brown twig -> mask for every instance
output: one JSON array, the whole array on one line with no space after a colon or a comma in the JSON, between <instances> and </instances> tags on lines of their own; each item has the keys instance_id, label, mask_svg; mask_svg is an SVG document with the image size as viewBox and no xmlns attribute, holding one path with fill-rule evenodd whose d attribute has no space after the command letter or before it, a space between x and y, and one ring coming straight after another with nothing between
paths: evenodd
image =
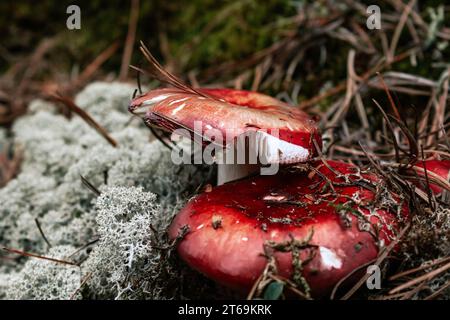
<instances>
[{"instance_id":1,"label":"brown twig","mask_svg":"<svg viewBox=\"0 0 450 320\"><path fill-rule=\"evenodd\" d=\"M443 266L428 273L418 277L400 285L389 291L389 294L393 294L415 285L424 281L429 281L431 280L438 275L450 269L450 262Z\"/></svg>"},{"instance_id":2,"label":"brown twig","mask_svg":"<svg viewBox=\"0 0 450 320\"><path fill-rule=\"evenodd\" d=\"M19 173L22 160L23 156L21 150L16 149L13 155L11 160L6 153L0 153L0 188L4 186L11 180Z\"/></svg>"},{"instance_id":3,"label":"brown twig","mask_svg":"<svg viewBox=\"0 0 450 320\"><path fill-rule=\"evenodd\" d=\"M409 222L400 232L396 239L389 244L380 254L377 259L374 265L379 266L398 243L402 238L403 237L410 226ZM342 300L346 300L353 296L356 291L366 282L370 275L371 274L366 274L340 299Z\"/></svg>"},{"instance_id":4,"label":"brown twig","mask_svg":"<svg viewBox=\"0 0 450 320\"><path fill-rule=\"evenodd\" d=\"M19 250L9 248L5 247L2 247L3 250L13 253L28 257L32 257L40 259L68 265L77 266L77 264L76 263L64 260L52 258L44 256Z\"/></svg>"},{"instance_id":5,"label":"brown twig","mask_svg":"<svg viewBox=\"0 0 450 320\"><path fill-rule=\"evenodd\" d=\"M71 83L68 87L71 88L72 92L81 87L88 81L89 81L97 70L116 52L119 47L119 43L117 40L113 43L96 57L83 71L76 80Z\"/></svg>"},{"instance_id":6,"label":"brown twig","mask_svg":"<svg viewBox=\"0 0 450 320\"><path fill-rule=\"evenodd\" d=\"M396 48L402 31L410 13L416 1L417 0L411 0L405 8L400 18L392 38L391 44L389 48L388 61L392 60L395 54Z\"/></svg>"},{"instance_id":7,"label":"brown twig","mask_svg":"<svg viewBox=\"0 0 450 320\"><path fill-rule=\"evenodd\" d=\"M82 109L73 102L73 100L67 97L64 97L58 94L52 94L49 99L63 103L67 108L75 113L81 117L87 124L93 128L103 137L114 147L119 146L115 139L112 138L107 131L90 116L86 111Z\"/></svg>"},{"instance_id":8,"label":"brown twig","mask_svg":"<svg viewBox=\"0 0 450 320\"><path fill-rule=\"evenodd\" d=\"M70 296L69 300L73 300L78 293L89 280L92 277L93 273L91 272L89 272L84 278L81 283L80 285L74 293Z\"/></svg>"},{"instance_id":9,"label":"brown twig","mask_svg":"<svg viewBox=\"0 0 450 320\"><path fill-rule=\"evenodd\" d=\"M52 246L49 241L45 235L45 234L42 229L41 225L38 219L39 218L35 218L35 222L42 237L47 244L50 249Z\"/></svg>"},{"instance_id":10,"label":"brown twig","mask_svg":"<svg viewBox=\"0 0 450 320\"><path fill-rule=\"evenodd\" d=\"M99 237L90 241L74 251L74 252L70 254L67 258L70 258L74 256L78 253L85 249L86 248L96 243L101 239ZM77 265L79 265L78 263Z\"/></svg>"},{"instance_id":11,"label":"brown twig","mask_svg":"<svg viewBox=\"0 0 450 320\"><path fill-rule=\"evenodd\" d=\"M450 257L444 257L446 258L442 258L431 261L429 264L425 264L421 266L411 269L404 271L394 275L387 279L391 281L392 281L411 274L420 271L430 268L448 261L450 260Z\"/></svg>"},{"instance_id":12,"label":"brown twig","mask_svg":"<svg viewBox=\"0 0 450 320\"><path fill-rule=\"evenodd\" d=\"M430 295L424 298L424 300L432 300L436 298L442 294L444 292L450 287L450 281L449 281L443 285L436 291Z\"/></svg>"},{"instance_id":13,"label":"brown twig","mask_svg":"<svg viewBox=\"0 0 450 320\"><path fill-rule=\"evenodd\" d=\"M119 80L123 81L127 79L129 67L131 60L136 34L137 26L139 15L139 0L131 0L130 14L129 19L128 30L125 42L124 51L122 58L121 68L120 71Z\"/></svg>"},{"instance_id":14,"label":"brown twig","mask_svg":"<svg viewBox=\"0 0 450 320\"><path fill-rule=\"evenodd\" d=\"M382 76L378 71L377 74L377 75L381 84L385 91L392 108L393 111L395 115L398 120L401 120L401 117L399 112L396 106L389 89L384 80Z\"/></svg>"},{"instance_id":15,"label":"brown twig","mask_svg":"<svg viewBox=\"0 0 450 320\"><path fill-rule=\"evenodd\" d=\"M80 175L81 180L84 186L85 186L97 196L100 196L101 194L101 192L91 183L82 175Z\"/></svg>"}]
</instances>

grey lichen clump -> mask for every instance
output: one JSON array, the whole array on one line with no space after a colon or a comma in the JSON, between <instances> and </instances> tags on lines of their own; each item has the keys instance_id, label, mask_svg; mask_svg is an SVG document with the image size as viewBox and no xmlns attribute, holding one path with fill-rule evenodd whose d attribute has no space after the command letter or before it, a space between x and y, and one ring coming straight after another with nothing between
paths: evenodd
<instances>
[{"instance_id":1,"label":"grey lichen clump","mask_svg":"<svg viewBox=\"0 0 450 320\"><path fill-rule=\"evenodd\" d=\"M156 202L156 195L146 192L140 187L108 187L98 199L96 205L99 243L90 254L85 266L92 274L92 280L89 287L96 297L106 297L114 295L116 299L126 296L137 298L143 298L147 297L156 298L166 297L164 290L168 287L166 281L171 279L164 278L165 273L169 272L172 267L164 253L164 248L161 248L160 238L167 226L166 219L161 219L161 208ZM176 270L171 270L172 274L176 276Z\"/></svg>"},{"instance_id":2,"label":"grey lichen clump","mask_svg":"<svg viewBox=\"0 0 450 320\"><path fill-rule=\"evenodd\" d=\"M79 267L70 265L61 264L50 261L34 259L30 259L24 265L22 269L19 273L10 275L8 280L9 284L6 293L6 298L11 299L39 299L46 300L79 298L81 297L77 289L79 288L81 277L81 271ZM48 257L59 259L64 259L76 249L71 246L58 246L49 250L47 254Z\"/></svg>"},{"instance_id":3,"label":"grey lichen clump","mask_svg":"<svg viewBox=\"0 0 450 320\"><path fill-rule=\"evenodd\" d=\"M101 124L119 144L116 149L76 115L69 119L56 113L56 106L36 99L30 106L30 113L15 122L11 142L25 152L20 174L0 190L0 243L4 246L44 255L58 255L57 248L80 248L96 239L100 239L85 250L78 274L56 284L51 281L67 276L66 265L56 266L50 270L50 262L0 253L0 296L32 298L42 297L60 299L68 299L68 292L75 291L74 282L80 287L81 278L89 277L75 298L174 298L179 292L173 288L165 291L161 281L170 282L170 277L180 277L172 265L172 252L165 231L177 210L205 179L204 169L192 166L179 166L172 163L169 150L158 141L150 141L150 131L137 119L131 119L126 109L135 88L126 84L93 83L76 97L75 102ZM83 185L80 176L84 177L101 192L100 198ZM48 251L49 246L43 238L37 226L35 219L39 222L44 233L53 249ZM51 294L47 293L55 286L63 286ZM28 281L31 285L21 286Z\"/></svg>"}]
</instances>

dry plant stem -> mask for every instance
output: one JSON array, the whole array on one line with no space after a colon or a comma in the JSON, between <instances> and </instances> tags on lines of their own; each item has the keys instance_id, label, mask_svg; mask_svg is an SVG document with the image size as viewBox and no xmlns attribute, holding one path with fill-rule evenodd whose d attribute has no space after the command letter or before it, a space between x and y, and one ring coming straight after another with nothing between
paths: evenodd
<instances>
[{"instance_id":1,"label":"dry plant stem","mask_svg":"<svg viewBox=\"0 0 450 320\"><path fill-rule=\"evenodd\" d=\"M427 283L423 282L421 284L416 287L413 288L413 289L403 292L390 295L383 296L379 299L382 300L391 300L395 299L404 300L408 300L420 291L426 288L425 284Z\"/></svg>"},{"instance_id":2,"label":"dry plant stem","mask_svg":"<svg viewBox=\"0 0 450 320\"><path fill-rule=\"evenodd\" d=\"M258 89L260 85L262 77L262 67L260 63L255 69L254 76L253 84L252 85L251 90L254 91L258 91Z\"/></svg>"},{"instance_id":3,"label":"dry plant stem","mask_svg":"<svg viewBox=\"0 0 450 320\"><path fill-rule=\"evenodd\" d=\"M428 176L428 172L426 169L424 172L425 176L426 184L427 189L426 190L428 195L428 199L429 199L428 203L431 209L434 211L436 210L436 200L431 190L430 184ZM424 168L426 168L426 164L424 158L423 146L421 149L422 160L422 164Z\"/></svg>"},{"instance_id":4,"label":"dry plant stem","mask_svg":"<svg viewBox=\"0 0 450 320\"><path fill-rule=\"evenodd\" d=\"M0 125L6 125L11 123L18 117L26 112L26 106L29 99L26 94L31 84L32 79L43 64L41 63L46 54L57 45L60 39L60 35L57 35L51 38L44 38L39 44L30 56L26 63L19 62L14 66L17 68L11 68L13 74L19 73L22 70L24 70L23 75L19 81L18 79L18 85L13 88L7 94L15 98L10 100L10 112L0 117ZM8 77L7 73L6 75L1 77L0 80ZM12 81L14 81L14 76L12 76Z\"/></svg>"},{"instance_id":5,"label":"dry plant stem","mask_svg":"<svg viewBox=\"0 0 450 320\"><path fill-rule=\"evenodd\" d=\"M382 263L392 250L399 242L403 237L410 226L409 222L400 232L397 238L388 245L381 253L374 264L374 265L378 266ZM371 274L366 274L340 299L343 300L347 300L366 282L370 275Z\"/></svg>"},{"instance_id":6,"label":"dry plant stem","mask_svg":"<svg viewBox=\"0 0 450 320\"><path fill-rule=\"evenodd\" d=\"M367 82L370 78L373 75L377 72L381 72L385 68L389 66L394 63L402 61L408 57L418 49L413 48L405 51L394 57L392 61L384 61L380 62L361 76L357 78L362 84ZM347 87L347 82L343 81L334 87L310 99L306 100L299 104L299 109L305 109L310 107L318 103L324 99L328 98L344 91Z\"/></svg>"},{"instance_id":7,"label":"dry plant stem","mask_svg":"<svg viewBox=\"0 0 450 320\"><path fill-rule=\"evenodd\" d=\"M345 154L348 154L356 156L365 156L365 153L359 150L342 146L336 145L335 144L332 148L336 150ZM450 158L450 153L448 152L443 151L439 150L427 149L429 150L424 150L424 154L427 155L427 154L431 155L438 154ZM394 152L385 153L385 154L376 153L372 152L371 154L377 157L377 158L384 159L382 158L390 159L395 155ZM347 158L347 156L342 158ZM360 160L359 157L358 160Z\"/></svg>"},{"instance_id":8,"label":"dry plant stem","mask_svg":"<svg viewBox=\"0 0 450 320\"><path fill-rule=\"evenodd\" d=\"M385 82L382 76L378 71L377 74L381 84L385 91L387 96L388 96L389 101L395 115L398 120L401 120L401 117L399 112L397 108L390 92L388 87Z\"/></svg>"},{"instance_id":9,"label":"dry plant stem","mask_svg":"<svg viewBox=\"0 0 450 320\"><path fill-rule=\"evenodd\" d=\"M359 142L360 147L363 152L364 152L367 159L374 168L374 169L378 171L378 173L386 179L389 180L389 177L387 173L383 171L379 164L373 158L362 144L363 143Z\"/></svg>"},{"instance_id":10,"label":"dry plant stem","mask_svg":"<svg viewBox=\"0 0 450 320\"><path fill-rule=\"evenodd\" d=\"M74 256L78 253L85 249L86 248L96 243L101 239L99 238L95 238L95 239L85 244L81 247L76 250L67 257L68 258L70 258Z\"/></svg>"},{"instance_id":11,"label":"dry plant stem","mask_svg":"<svg viewBox=\"0 0 450 320\"><path fill-rule=\"evenodd\" d=\"M365 154L363 151L357 150L353 148L344 147L342 146L337 145L333 146L333 150L334 149L345 154L348 154L356 156L365 156ZM372 154L378 158L385 158L389 159L393 157L395 154L392 152L385 154L381 154L373 153L372 151Z\"/></svg>"},{"instance_id":12,"label":"dry plant stem","mask_svg":"<svg viewBox=\"0 0 450 320\"><path fill-rule=\"evenodd\" d=\"M367 267L371 265L376 262L376 259L374 259L356 268L348 274L338 281L334 287L330 295L330 300L334 300L337 292L341 285L348 279L353 275L362 269Z\"/></svg>"},{"instance_id":13,"label":"dry plant stem","mask_svg":"<svg viewBox=\"0 0 450 320\"><path fill-rule=\"evenodd\" d=\"M171 51L169 39L167 35L167 32L164 31L160 31L158 35L159 41L160 52L163 58L164 63L165 61L165 66L164 66L167 71L172 73L179 69L179 60L175 59ZM193 87L197 87L198 86L192 85ZM184 54L183 57L177 57L180 58L184 58ZM191 72L193 71L192 69Z\"/></svg>"},{"instance_id":14,"label":"dry plant stem","mask_svg":"<svg viewBox=\"0 0 450 320\"><path fill-rule=\"evenodd\" d=\"M410 13L416 1L417 0L411 0L408 4L404 9L394 33L389 50L389 53L387 57L389 61L394 60L393 59L399 39L402 31Z\"/></svg>"},{"instance_id":15,"label":"dry plant stem","mask_svg":"<svg viewBox=\"0 0 450 320\"><path fill-rule=\"evenodd\" d=\"M411 18L413 19L414 23L418 25L424 32L427 32L428 30L428 25L425 23L420 14L419 15L416 11L412 10L410 14L411 14ZM390 3L399 10L406 7L408 5L402 2L404 1L399 0L389 0Z\"/></svg>"},{"instance_id":16,"label":"dry plant stem","mask_svg":"<svg viewBox=\"0 0 450 320\"><path fill-rule=\"evenodd\" d=\"M404 295L400 297L400 300L408 300L423 289L426 285L426 282L423 282L418 285L418 286L407 292L403 294Z\"/></svg>"},{"instance_id":17,"label":"dry plant stem","mask_svg":"<svg viewBox=\"0 0 450 320\"><path fill-rule=\"evenodd\" d=\"M124 48L124 52L122 58L121 68L120 71L119 80L124 81L128 78L128 72L133 50L133 46L135 41L137 26L139 15L139 0L131 0L131 4L129 22L127 35Z\"/></svg>"},{"instance_id":18,"label":"dry plant stem","mask_svg":"<svg viewBox=\"0 0 450 320\"><path fill-rule=\"evenodd\" d=\"M444 131L450 127L450 123L445 123L443 127L439 128L439 130L435 131L431 131L427 133L427 132L420 134L418 138L421 139L427 138L429 136L435 134L440 131L441 131L445 130Z\"/></svg>"},{"instance_id":19,"label":"dry plant stem","mask_svg":"<svg viewBox=\"0 0 450 320\"><path fill-rule=\"evenodd\" d=\"M76 263L64 260L57 259L43 256L36 254L23 251L9 248L5 247L2 247L2 249L8 252L15 253L24 256L28 257L32 257L40 259L54 262L62 264L70 265L74 266L78 266Z\"/></svg>"},{"instance_id":20,"label":"dry plant stem","mask_svg":"<svg viewBox=\"0 0 450 320\"><path fill-rule=\"evenodd\" d=\"M399 149L400 149L398 145L397 138L396 138L394 129L389 119L389 118L377 101L373 99L373 101L378 108L382 114L389 129L389 132L391 136L393 145L394 146L395 156L396 162L400 162Z\"/></svg>"},{"instance_id":21,"label":"dry plant stem","mask_svg":"<svg viewBox=\"0 0 450 320\"><path fill-rule=\"evenodd\" d=\"M385 295L378 298L377 300L391 300L401 298L403 297L411 291L416 290L414 289L409 291L408 291L404 293L400 293L392 295Z\"/></svg>"},{"instance_id":22,"label":"dry plant stem","mask_svg":"<svg viewBox=\"0 0 450 320\"><path fill-rule=\"evenodd\" d=\"M409 281L401 285L400 285L393 289L389 291L389 294L393 294L403 290L419 283L425 281L429 281L440 274L450 269L450 262L443 266L428 273L416 278Z\"/></svg>"},{"instance_id":23,"label":"dry plant stem","mask_svg":"<svg viewBox=\"0 0 450 320\"><path fill-rule=\"evenodd\" d=\"M305 295L302 291L298 290L296 284L292 282L292 281L288 279L277 275L271 274L269 274L268 277L276 281L282 282L288 284L287 288L297 295L301 298L305 300L312 300L312 298Z\"/></svg>"},{"instance_id":24,"label":"dry plant stem","mask_svg":"<svg viewBox=\"0 0 450 320\"><path fill-rule=\"evenodd\" d=\"M18 117L25 113L27 104L33 99L38 96L47 99L49 94L53 94L58 90L68 96L72 96L76 92L90 80L97 70L101 67L103 63L111 57L118 48L118 42L115 42L93 60L76 79L71 80L67 83L52 82L48 83L33 79L37 72L37 66L46 65L45 54L55 47L61 36L58 35L51 39L45 39L38 47L31 56L29 63L21 65L19 69L27 69L17 88L13 89L10 95L16 97L10 101L10 112L4 116L0 116L0 124L10 124ZM4 77L0 77L1 82Z\"/></svg>"},{"instance_id":25,"label":"dry plant stem","mask_svg":"<svg viewBox=\"0 0 450 320\"><path fill-rule=\"evenodd\" d=\"M81 87L89 81L97 70L116 52L119 47L119 43L117 40L102 52L87 66L76 80L70 85L67 86L72 90L70 91L75 91Z\"/></svg>"},{"instance_id":26,"label":"dry plant stem","mask_svg":"<svg viewBox=\"0 0 450 320\"><path fill-rule=\"evenodd\" d=\"M91 183L87 180L84 176L80 175L81 180L84 186L85 186L97 196L100 196L101 194L101 192Z\"/></svg>"},{"instance_id":27,"label":"dry plant stem","mask_svg":"<svg viewBox=\"0 0 450 320\"><path fill-rule=\"evenodd\" d=\"M4 186L11 180L16 177L20 170L22 159L22 150L15 150L12 159L9 158L5 151L5 153L0 154L0 188Z\"/></svg>"},{"instance_id":28,"label":"dry plant stem","mask_svg":"<svg viewBox=\"0 0 450 320\"><path fill-rule=\"evenodd\" d=\"M364 42L367 46L368 49L367 50L369 53L374 54L376 51L375 47L371 39L367 33L364 29L364 28L359 25L353 18L351 21L351 25L356 32Z\"/></svg>"},{"instance_id":29,"label":"dry plant stem","mask_svg":"<svg viewBox=\"0 0 450 320\"><path fill-rule=\"evenodd\" d=\"M270 274L271 270L272 269L276 269L276 265L273 256L265 256L269 259L263 271L253 285L247 297L247 301L248 300L254 299L253 298L257 292L261 284L265 281L267 281L268 275Z\"/></svg>"},{"instance_id":30,"label":"dry plant stem","mask_svg":"<svg viewBox=\"0 0 450 320\"><path fill-rule=\"evenodd\" d=\"M218 66L215 66L202 72L199 77L202 79L207 79L215 77L226 71L236 69L238 66L240 70L243 70L256 63L257 63L266 57L276 52L282 48L294 38L295 37L291 36L276 43L271 46L253 54L249 57L243 60L237 61L226 62Z\"/></svg>"},{"instance_id":31,"label":"dry plant stem","mask_svg":"<svg viewBox=\"0 0 450 320\"><path fill-rule=\"evenodd\" d=\"M246 299L248 300L252 300L255 295L256 291L264 276L264 273L266 272L262 272L253 285Z\"/></svg>"},{"instance_id":32,"label":"dry plant stem","mask_svg":"<svg viewBox=\"0 0 450 320\"><path fill-rule=\"evenodd\" d=\"M41 225L38 219L39 218L35 218L35 222L38 229L42 237L47 244L50 249L52 246L49 241L45 235L45 234L42 229Z\"/></svg>"},{"instance_id":33,"label":"dry plant stem","mask_svg":"<svg viewBox=\"0 0 450 320\"><path fill-rule=\"evenodd\" d=\"M89 280L92 277L93 273L91 272L85 276L80 285L74 293L70 296L69 300L73 300L77 294L84 286Z\"/></svg>"},{"instance_id":34,"label":"dry plant stem","mask_svg":"<svg viewBox=\"0 0 450 320\"><path fill-rule=\"evenodd\" d=\"M188 74L188 76L189 82L192 87L196 88L200 87L200 85L196 77L196 72L194 71L190 71Z\"/></svg>"},{"instance_id":35,"label":"dry plant stem","mask_svg":"<svg viewBox=\"0 0 450 320\"><path fill-rule=\"evenodd\" d=\"M312 98L308 100L306 100L300 103L298 107L301 109L306 109L318 103L324 99L335 95L341 92L346 89L347 85L347 83L346 82L342 82L336 86Z\"/></svg>"},{"instance_id":36,"label":"dry plant stem","mask_svg":"<svg viewBox=\"0 0 450 320\"><path fill-rule=\"evenodd\" d=\"M63 103L65 106L78 115L89 125L93 128L110 143L113 147L117 147L117 143L115 139L112 138L106 130L99 124L85 111L76 105L73 100L67 97L63 97L58 94L54 94L49 97L53 100Z\"/></svg>"},{"instance_id":37,"label":"dry plant stem","mask_svg":"<svg viewBox=\"0 0 450 320\"><path fill-rule=\"evenodd\" d=\"M437 132L438 139L442 134L443 131L439 130L444 123L445 114L446 106L446 102L448 97L449 81L450 71L450 67L447 71L446 77L443 83L441 96L439 97L439 101L435 101L435 116L433 119L431 130L433 132ZM432 145L431 144L435 136L429 136L430 140L428 141L428 145Z\"/></svg>"},{"instance_id":38,"label":"dry plant stem","mask_svg":"<svg viewBox=\"0 0 450 320\"><path fill-rule=\"evenodd\" d=\"M450 281L449 281L442 286L436 291L430 295L424 298L424 300L432 300L436 298L442 294L444 292L450 287Z\"/></svg>"},{"instance_id":39,"label":"dry plant stem","mask_svg":"<svg viewBox=\"0 0 450 320\"><path fill-rule=\"evenodd\" d=\"M164 146L170 150L172 150L177 147L168 139L162 134L158 133L156 129L151 126L147 126L155 138L159 140Z\"/></svg>"},{"instance_id":40,"label":"dry plant stem","mask_svg":"<svg viewBox=\"0 0 450 320\"><path fill-rule=\"evenodd\" d=\"M160 64L154 57L142 41L140 43L140 50L149 63L151 67L147 70L143 70L135 67L133 67L134 69L142 72L147 73L152 77L162 82L173 86L184 91L205 97L206 95L195 89L185 84L179 79L175 76L163 68Z\"/></svg>"},{"instance_id":41,"label":"dry plant stem","mask_svg":"<svg viewBox=\"0 0 450 320\"><path fill-rule=\"evenodd\" d=\"M416 140L404 122L390 115L389 114L389 118L397 124L400 129L400 132L406 137L406 141L404 142L407 142L409 147L409 152L407 156L410 161L411 162L418 158L419 156L419 151L418 144ZM399 140L402 138L400 135ZM422 152L422 156L423 158L423 154Z\"/></svg>"},{"instance_id":42,"label":"dry plant stem","mask_svg":"<svg viewBox=\"0 0 450 320\"><path fill-rule=\"evenodd\" d=\"M355 101L356 109L365 133L368 139L371 140L371 133L369 129L370 128L368 119L365 107L364 106L361 95L359 93L355 93Z\"/></svg>"},{"instance_id":43,"label":"dry plant stem","mask_svg":"<svg viewBox=\"0 0 450 320\"><path fill-rule=\"evenodd\" d=\"M45 54L53 48L57 44L59 40L58 36L55 37L44 39L38 46L31 57L29 61L28 67L22 79L17 87L15 94L16 97L20 97L24 92L28 86L32 78L37 71L41 61Z\"/></svg>"},{"instance_id":44,"label":"dry plant stem","mask_svg":"<svg viewBox=\"0 0 450 320\"><path fill-rule=\"evenodd\" d=\"M414 166L409 166L406 168L412 169L418 172L425 174L427 174L430 181L447 190L450 191L450 182L449 182L437 174L428 170L423 169L425 168L415 166L413 165ZM391 163L387 164L383 164L386 166L396 168L405 168L405 165L404 165L397 163Z\"/></svg>"},{"instance_id":45,"label":"dry plant stem","mask_svg":"<svg viewBox=\"0 0 450 320\"><path fill-rule=\"evenodd\" d=\"M358 89L358 87L355 82L356 75L354 71L354 66L355 52L354 50L350 50L347 61L347 74L348 72L347 81L347 89L343 104L342 105L335 114L333 118L330 120L329 125L331 127L335 127L338 122L342 120L346 113L349 107L354 94Z\"/></svg>"}]
</instances>

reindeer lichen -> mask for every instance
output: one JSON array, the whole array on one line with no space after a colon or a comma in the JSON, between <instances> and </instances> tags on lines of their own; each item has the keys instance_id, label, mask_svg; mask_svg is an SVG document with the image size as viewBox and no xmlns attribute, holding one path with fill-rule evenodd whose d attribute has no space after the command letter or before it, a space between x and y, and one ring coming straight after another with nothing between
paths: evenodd
<instances>
[{"instance_id":1,"label":"reindeer lichen","mask_svg":"<svg viewBox=\"0 0 450 320\"><path fill-rule=\"evenodd\" d=\"M30 259L25 264L20 272L10 275L8 281L9 285L6 290L6 298L11 299L31 299L56 300L75 298L82 298L77 292L81 279L81 273L80 268L76 266L66 265L50 261L38 259ZM58 246L50 249L47 256L58 259L64 259L69 255L74 252L75 248L71 246Z\"/></svg>"},{"instance_id":2,"label":"reindeer lichen","mask_svg":"<svg viewBox=\"0 0 450 320\"><path fill-rule=\"evenodd\" d=\"M142 283L145 279L140 279L145 274L143 271L147 264L161 264L159 251L151 246L157 245L152 242L152 227L157 228L159 224L158 217L161 209L156 203L156 195L145 191L140 187L107 187L97 200L96 205L96 221L98 226L97 230L100 239L99 243L90 254L85 266L93 275L88 284L98 296L109 296L114 293L116 298L122 298L122 295L129 294L136 291L136 283Z\"/></svg>"},{"instance_id":3,"label":"reindeer lichen","mask_svg":"<svg viewBox=\"0 0 450 320\"><path fill-rule=\"evenodd\" d=\"M111 147L96 131L75 115L69 119L57 113L56 105L40 100L33 101L30 106L30 112L15 122L10 140L25 152L20 174L0 190L0 243L5 246L47 256L58 255L57 248L80 248L96 239L100 239L83 252L87 260L82 263L76 279L61 271L69 266L56 266L31 258L19 257L8 260L1 251L0 286L2 292L8 292L8 297L35 299L42 290L42 297L50 299L67 299L80 285L80 277L91 276L76 297L124 298L173 298L177 295L181 267L174 267L178 263L170 250L155 249L151 245L152 240L157 248L168 248L170 244L165 232L176 211L206 178L202 169L194 166L179 166L172 163L169 150L156 140L151 142L149 130L139 121L133 120L126 109L134 90L133 86L116 83L93 83L87 87L75 98L75 102L105 128L118 143L118 148ZM100 198L82 184L81 175L102 193ZM72 282L64 284L65 288L51 294L60 276ZM54 247L50 249L36 225L36 218L49 243ZM36 289L24 288L26 281ZM171 278L173 285L165 285ZM1 140L7 134L1 133Z\"/></svg>"}]
</instances>

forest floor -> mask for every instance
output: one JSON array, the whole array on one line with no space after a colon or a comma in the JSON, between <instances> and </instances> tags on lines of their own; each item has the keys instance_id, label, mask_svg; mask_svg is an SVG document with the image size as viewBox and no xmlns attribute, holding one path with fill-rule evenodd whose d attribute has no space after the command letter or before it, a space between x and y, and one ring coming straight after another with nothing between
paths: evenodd
<instances>
[{"instance_id":1,"label":"forest floor","mask_svg":"<svg viewBox=\"0 0 450 320\"><path fill-rule=\"evenodd\" d=\"M101 26L94 32L95 18L87 19L81 33L49 27L40 34L25 26L43 23L39 15L32 20L26 8L21 10L4 3L1 12L14 12L18 28L0 25L8 36L0 49L1 59L5 61L0 79L0 245L9 249L0 253L0 298L174 298L229 297L229 293L182 265L170 252L136 246L134 268L123 263L134 249L121 247L122 236L131 233L136 245L150 241L167 244L168 239L163 235L172 216L193 192L209 178L204 168L187 167L180 172L168 164L169 153L156 141L149 143L150 132L127 113L127 104L138 86L155 87L160 84L144 74L139 76L129 64L146 69L146 62L137 49L141 38L168 70L193 86L228 87L266 92L318 118L324 141L323 158L352 161L361 167L371 166L391 179L391 183L407 197L411 208L411 219L397 240L399 252L383 251L376 262L383 271L383 289L374 293L361 288L361 282L347 293L337 290L334 298L403 299L427 299L448 298L450 291L450 184L443 184L445 190L439 198L417 191L406 182L409 166L426 159L450 159L449 125L450 25L450 6L433 1L411 1L389 0L380 5L381 28L368 29L367 3L358 0L308 2L268 1L267 6L258 6L255 0L217 6L206 4L204 16L197 2L187 5L184 17L176 16L174 6L159 4L145 5L133 0L116 17L118 8L105 8L106 21L117 20L117 30ZM130 230L152 225L159 232L149 235L133 234ZM139 217L127 211L124 204L145 209ZM31 254L60 260L56 265L44 260L26 257ZM127 224L115 226L113 216L127 216ZM200 286L193 288L192 277L198 278ZM93 15L99 8L95 2L90 9ZM53 278L59 280L57 288L48 281ZM157 35L150 38L145 28ZM153 17L156 8L161 17ZM155 257L149 261L141 257Z\"/></svg>"}]
</instances>

